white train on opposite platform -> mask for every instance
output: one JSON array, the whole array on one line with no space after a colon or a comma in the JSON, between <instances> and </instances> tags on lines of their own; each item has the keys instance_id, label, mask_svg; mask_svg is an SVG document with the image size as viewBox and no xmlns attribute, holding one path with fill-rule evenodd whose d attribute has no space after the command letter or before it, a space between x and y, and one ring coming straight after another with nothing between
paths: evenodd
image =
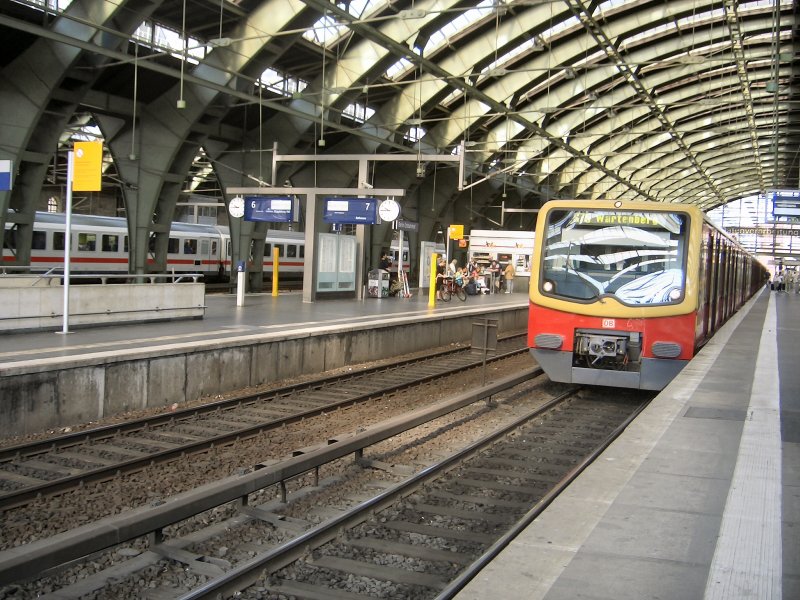
<instances>
[{"instance_id":1,"label":"white train on opposite platform","mask_svg":"<svg viewBox=\"0 0 800 600\"><path fill-rule=\"evenodd\" d=\"M70 267L72 272L100 274L128 274L129 247L127 221L119 217L72 214ZM179 273L201 273L209 280L219 280L228 276L231 268L231 242L228 227L174 222L171 226L168 248L166 272ZM63 213L36 212L31 253L31 268L37 271L64 268L64 256L66 217ZM273 248L278 247L280 251L279 269L282 279L302 279L305 256L304 233L269 229L265 240L264 257L264 272L271 275L273 264ZM16 265L16 235L12 224L6 223L2 266Z\"/></svg>"},{"instance_id":2,"label":"white train on opposite platform","mask_svg":"<svg viewBox=\"0 0 800 600\"><path fill-rule=\"evenodd\" d=\"M129 249L127 222L125 218L94 215L72 214L72 224L70 268L72 273L87 273L109 275L128 273ZM225 226L172 222L168 246L166 273L202 273L207 281L219 281L227 279L231 270L232 254L229 228ZM63 270L64 265L66 215L61 213L36 212L30 266L33 271ZM302 281L305 262L305 236L303 232L269 229L264 241L263 266L265 277L271 279L273 268L273 248L279 248L279 271L281 281ZM16 266L16 232L12 223L6 223L1 266ZM409 267L409 248L407 240L404 244L403 260L407 271ZM391 247L397 265L398 242L393 240Z\"/></svg>"}]
</instances>

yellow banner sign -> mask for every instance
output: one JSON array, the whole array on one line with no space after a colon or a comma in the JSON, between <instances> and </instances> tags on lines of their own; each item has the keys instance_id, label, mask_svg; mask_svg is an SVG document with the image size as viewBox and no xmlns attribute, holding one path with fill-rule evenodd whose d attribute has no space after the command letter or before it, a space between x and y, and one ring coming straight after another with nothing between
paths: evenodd
<instances>
[{"instance_id":1,"label":"yellow banner sign","mask_svg":"<svg viewBox=\"0 0 800 600\"><path fill-rule=\"evenodd\" d=\"M75 142L74 147L73 176L72 191L101 191L102 155L102 142Z\"/></svg>"},{"instance_id":2,"label":"yellow banner sign","mask_svg":"<svg viewBox=\"0 0 800 600\"><path fill-rule=\"evenodd\" d=\"M453 240L458 240L464 237L464 225L450 225L448 229L449 238Z\"/></svg>"}]
</instances>

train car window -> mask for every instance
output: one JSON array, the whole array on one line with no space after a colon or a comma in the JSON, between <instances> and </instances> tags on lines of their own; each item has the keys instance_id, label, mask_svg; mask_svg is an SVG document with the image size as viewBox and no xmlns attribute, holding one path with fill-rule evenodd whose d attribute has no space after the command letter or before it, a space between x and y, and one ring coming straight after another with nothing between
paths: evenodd
<instances>
[{"instance_id":1,"label":"train car window","mask_svg":"<svg viewBox=\"0 0 800 600\"><path fill-rule=\"evenodd\" d=\"M168 241L168 245L167 252L170 253L175 253L173 254L179 253L180 249L180 241L178 238L174 238L170 237Z\"/></svg>"},{"instance_id":2,"label":"train car window","mask_svg":"<svg viewBox=\"0 0 800 600\"><path fill-rule=\"evenodd\" d=\"M286 256L285 251L283 244L275 244L273 248L278 249L279 253L279 257L281 257L282 258Z\"/></svg>"},{"instance_id":3,"label":"train car window","mask_svg":"<svg viewBox=\"0 0 800 600\"><path fill-rule=\"evenodd\" d=\"M65 232L53 232L53 250L65 250Z\"/></svg>"},{"instance_id":4,"label":"train car window","mask_svg":"<svg viewBox=\"0 0 800 600\"><path fill-rule=\"evenodd\" d=\"M305 254L304 249L305 251L305 249L304 245L300 245L302 246L299 246L299 254L300 258L304 258Z\"/></svg>"},{"instance_id":5,"label":"train car window","mask_svg":"<svg viewBox=\"0 0 800 600\"><path fill-rule=\"evenodd\" d=\"M186 254L197 254L197 240L189 239L184 240L183 253Z\"/></svg>"},{"instance_id":6,"label":"train car window","mask_svg":"<svg viewBox=\"0 0 800 600\"><path fill-rule=\"evenodd\" d=\"M214 240L211 244L211 253L214 257L215 256L217 255L217 242L215 241Z\"/></svg>"},{"instance_id":7,"label":"train car window","mask_svg":"<svg viewBox=\"0 0 800 600\"><path fill-rule=\"evenodd\" d=\"M272 244L270 243L265 243L264 248L264 256L267 257L271 257L272 251Z\"/></svg>"},{"instance_id":8,"label":"train car window","mask_svg":"<svg viewBox=\"0 0 800 600\"><path fill-rule=\"evenodd\" d=\"M543 279L541 283L544 293L589 302L600 301L604 295L613 295L622 302L628 304L666 304L679 302L684 295L685 247L689 229L687 215L677 212L643 211L638 212L606 209L554 210L547 215L547 238L543 250L541 271Z\"/></svg>"},{"instance_id":9,"label":"train car window","mask_svg":"<svg viewBox=\"0 0 800 600\"><path fill-rule=\"evenodd\" d=\"M231 246L231 242L228 238L228 240L226 240L226 257L230 258L232 253Z\"/></svg>"},{"instance_id":10,"label":"train car window","mask_svg":"<svg viewBox=\"0 0 800 600\"><path fill-rule=\"evenodd\" d=\"M83 251L92 252L96 250L97 235L93 233L78 233L78 250Z\"/></svg>"},{"instance_id":11,"label":"train car window","mask_svg":"<svg viewBox=\"0 0 800 600\"><path fill-rule=\"evenodd\" d=\"M286 247L286 257L289 258L296 258L297 256L297 246L293 244L288 244Z\"/></svg>"},{"instance_id":12,"label":"train car window","mask_svg":"<svg viewBox=\"0 0 800 600\"><path fill-rule=\"evenodd\" d=\"M42 250L46 249L46 243L47 239L46 232L42 231L38 231L34 230L32 238L32 250Z\"/></svg>"},{"instance_id":13,"label":"train car window","mask_svg":"<svg viewBox=\"0 0 800 600\"><path fill-rule=\"evenodd\" d=\"M119 236L115 235L102 235L102 250L105 252L119 252Z\"/></svg>"},{"instance_id":14,"label":"train car window","mask_svg":"<svg viewBox=\"0 0 800 600\"><path fill-rule=\"evenodd\" d=\"M123 244L124 252L127 253L129 252L128 237L129 236L124 236L123 240Z\"/></svg>"}]
</instances>

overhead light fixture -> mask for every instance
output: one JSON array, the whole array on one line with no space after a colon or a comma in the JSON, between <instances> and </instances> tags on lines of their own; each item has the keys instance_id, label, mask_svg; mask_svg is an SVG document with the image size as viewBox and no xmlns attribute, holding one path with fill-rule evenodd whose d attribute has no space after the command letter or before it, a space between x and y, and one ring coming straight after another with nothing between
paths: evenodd
<instances>
[{"instance_id":1,"label":"overhead light fixture","mask_svg":"<svg viewBox=\"0 0 800 600\"><path fill-rule=\"evenodd\" d=\"M568 79L573 79L576 77L576 73L574 69L571 67L569 67L565 69L564 74L565 78Z\"/></svg>"},{"instance_id":2,"label":"overhead light fixture","mask_svg":"<svg viewBox=\"0 0 800 600\"><path fill-rule=\"evenodd\" d=\"M222 47L229 47L233 40L229 37L219 37L221 38L216 38L208 40L208 45L213 48Z\"/></svg>"},{"instance_id":3,"label":"overhead light fixture","mask_svg":"<svg viewBox=\"0 0 800 600\"><path fill-rule=\"evenodd\" d=\"M678 62L682 64L690 65L695 64L703 64L706 62L706 58L704 56L695 54L688 54L678 58Z\"/></svg>"},{"instance_id":4,"label":"overhead light fixture","mask_svg":"<svg viewBox=\"0 0 800 600\"><path fill-rule=\"evenodd\" d=\"M427 11L420 9L404 9L397 14L398 18L403 19L416 19L423 18L427 15Z\"/></svg>"},{"instance_id":5,"label":"overhead light fixture","mask_svg":"<svg viewBox=\"0 0 800 600\"><path fill-rule=\"evenodd\" d=\"M487 74L488 77L499 77L507 75L509 73L508 69L500 67L496 67L498 68L493 68L488 71Z\"/></svg>"}]
</instances>

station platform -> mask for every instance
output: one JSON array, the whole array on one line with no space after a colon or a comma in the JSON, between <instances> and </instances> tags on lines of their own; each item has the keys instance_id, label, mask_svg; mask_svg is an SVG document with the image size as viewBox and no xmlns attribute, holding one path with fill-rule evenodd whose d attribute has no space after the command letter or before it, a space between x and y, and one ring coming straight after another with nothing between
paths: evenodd
<instances>
[{"instance_id":1,"label":"station platform","mask_svg":"<svg viewBox=\"0 0 800 600\"><path fill-rule=\"evenodd\" d=\"M288 333L358 325L380 324L397 320L419 320L456 314L479 314L500 307L528 307L527 293L470 296L463 302L455 298L447 302L437 301L433 307L428 307L428 297L416 294L409 298L390 297L384 298L321 300L312 303L302 302L302 292L284 292L275 297L268 293L246 294L243 306L236 306L236 296L230 294L206 295L205 318L74 328L67 335L53 331L0 333L0 376L11 367L20 367L47 359L51 363L83 357L101 358L110 354L119 356L129 352L162 348L195 348L201 343L227 341L232 343L255 336L277 333Z\"/></svg>"},{"instance_id":2,"label":"station platform","mask_svg":"<svg viewBox=\"0 0 800 600\"><path fill-rule=\"evenodd\" d=\"M205 318L78 328L67 334L51 331L0 334L0 416L5 436L22 435L92 421L123 412L170 406L295 377L449 345L471 342L473 321L490 318L499 333L526 330L529 299L526 293L478 295L428 305L428 296L416 293L409 298L398 297L304 301L299 293L247 294L239 307L236 295L206 295Z\"/></svg>"},{"instance_id":3,"label":"station platform","mask_svg":"<svg viewBox=\"0 0 800 600\"><path fill-rule=\"evenodd\" d=\"M800 344L800 294L764 290L739 311L619 438L457 595L458 600L483 600L496 596L504 600L647 599L800 599Z\"/></svg>"}]
</instances>

